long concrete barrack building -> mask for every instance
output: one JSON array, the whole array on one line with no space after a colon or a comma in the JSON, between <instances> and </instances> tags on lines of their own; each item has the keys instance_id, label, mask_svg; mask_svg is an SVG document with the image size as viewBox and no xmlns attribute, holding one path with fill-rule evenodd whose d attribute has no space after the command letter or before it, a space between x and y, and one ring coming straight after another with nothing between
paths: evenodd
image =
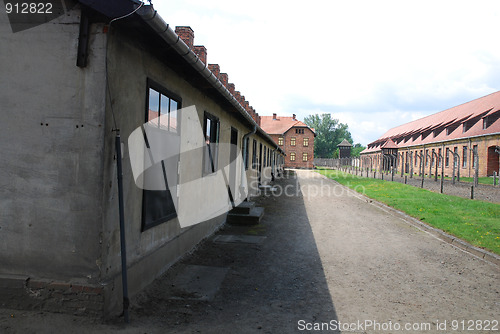
<instances>
[{"instance_id":1,"label":"long concrete barrack building","mask_svg":"<svg viewBox=\"0 0 500 334\"><path fill-rule=\"evenodd\" d=\"M12 26L5 11L0 12L1 53L2 73L0 80L0 102L5 112L0 113L0 180L0 305L12 307L31 307L43 310L113 315L122 312L122 259L127 255L128 290L130 298L163 273L177 260L223 225L237 195L251 197L259 194L259 185L266 185L282 167L284 152L257 123L257 114L217 64L208 64L206 47L194 45L194 31L186 26L172 29L151 6L134 0L70 1L65 13L46 24ZM127 249L120 249L120 216L124 218ZM124 215L120 215L118 179L123 181ZM136 176L133 169L139 165L145 173ZM119 161L123 164L122 177L117 178ZM163 155L175 149L181 154ZM115 135L118 128L122 137Z\"/></svg>"},{"instance_id":2,"label":"long concrete barrack building","mask_svg":"<svg viewBox=\"0 0 500 334\"><path fill-rule=\"evenodd\" d=\"M393 128L388 131L375 141L369 144L361 154L362 166L385 170L392 168L403 168L405 173L417 173L432 174L444 172L445 176L453 176L453 170L463 176L473 177L477 169L479 177L490 176L499 172L500 134L500 91L431 115Z\"/></svg>"}]
</instances>

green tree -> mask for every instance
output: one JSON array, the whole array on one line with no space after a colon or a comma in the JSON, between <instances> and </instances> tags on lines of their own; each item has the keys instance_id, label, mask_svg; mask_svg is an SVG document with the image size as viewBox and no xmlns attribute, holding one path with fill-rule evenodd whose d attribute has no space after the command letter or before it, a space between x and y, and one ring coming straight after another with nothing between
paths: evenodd
<instances>
[{"instance_id":1,"label":"green tree","mask_svg":"<svg viewBox=\"0 0 500 334\"><path fill-rule=\"evenodd\" d=\"M314 156L320 158L331 158L333 157L339 143L344 139L352 143L352 139L351 134L348 130L348 125L346 124L340 123L338 119L332 119L331 114L324 114L320 115L316 114L305 117L304 123L315 130L316 136L314 143Z\"/></svg>"},{"instance_id":2,"label":"green tree","mask_svg":"<svg viewBox=\"0 0 500 334\"><path fill-rule=\"evenodd\" d=\"M360 156L360 152L362 152L366 147L363 146L359 143L358 143L354 145L351 150L351 156L355 157L359 157Z\"/></svg>"}]
</instances>

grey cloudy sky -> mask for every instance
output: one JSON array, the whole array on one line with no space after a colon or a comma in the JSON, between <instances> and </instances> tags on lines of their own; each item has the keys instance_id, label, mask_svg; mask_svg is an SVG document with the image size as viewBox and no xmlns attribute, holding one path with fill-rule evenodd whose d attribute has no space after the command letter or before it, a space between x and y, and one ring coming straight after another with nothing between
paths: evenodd
<instances>
[{"instance_id":1,"label":"grey cloudy sky","mask_svg":"<svg viewBox=\"0 0 500 334\"><path fill-rule=\"evenodd\" d=\"M500 16L500 0L453 1L443 0L396 1L390 0L332 0L290 1L256 0L245 2L222 0L205 1L201 0L167 1L155 0L153 4L165 21L173 26L188 25L194 30L196 45L205 45L208 51L208 63L217 63L260 115L291 115L295 112L300 120L310 114L331 113L333 117L348 125L355 141L366 145L394 126L452 107L500 90L500 46L498 35Z\"/></svg>"}]
</instances>

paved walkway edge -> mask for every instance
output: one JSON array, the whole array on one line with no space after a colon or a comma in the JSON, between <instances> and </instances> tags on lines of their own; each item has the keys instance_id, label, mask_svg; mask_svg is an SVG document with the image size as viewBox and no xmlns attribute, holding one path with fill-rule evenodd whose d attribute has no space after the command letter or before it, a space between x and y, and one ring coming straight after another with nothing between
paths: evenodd
<instances>
[{"instance_id":1,"label":"paved walkway edge","mask_svg":"<svg viewBox=\"0 0 500 334\"><path fill-rule=\"evenodd\" d=\"M338 184L357 197L365 200L371 204L378 207L387 212L399 218L409 224L442 240L487 262L500 267L500 256L496 254L474 246L459 238L449 234L439 229L433 227L415 218L410 216L405 213L357 192L348 187L341 184L336 181L318 173L317 174Z\"/></svg>"}]
</instances>

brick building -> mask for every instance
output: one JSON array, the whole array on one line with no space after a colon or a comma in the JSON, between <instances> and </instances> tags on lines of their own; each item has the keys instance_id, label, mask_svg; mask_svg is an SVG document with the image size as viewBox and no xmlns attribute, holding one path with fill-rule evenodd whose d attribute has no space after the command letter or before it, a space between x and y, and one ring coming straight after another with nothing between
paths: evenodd
<instances>
[{"instance_id":1,"label":"brick building","mask_svg":"<svg viewBox=\"0 0 500 334\"><path fill-rule=\"evenodd\" d=\"M284 166L290 168L312 168L314 157L314 143L315 131L304 123L296 119L296 115L289 117L277 116L277 113L272 116L260 116L260 124L263 130L269 134L273 138L280 148L284 150L286 154L285 162Z\"/></svg>"},{"instance_id":2,"label":"brick building","mask_svg":"<svg viewBox=\"0 0 500 334\"><path fill-rule=\"evenodd\" d=\"M378 169L385 169L395 166L403 168L406 173L421 173L434 175L443 169L445 176L453 176L453 169L462 176L470 177L474 176L477 161L478 177L490 176L499 171L500 133L500 91L411 122L392 128L375 141L369 144L361 154L363 166Z\"/></svg>"}]
</instances>

